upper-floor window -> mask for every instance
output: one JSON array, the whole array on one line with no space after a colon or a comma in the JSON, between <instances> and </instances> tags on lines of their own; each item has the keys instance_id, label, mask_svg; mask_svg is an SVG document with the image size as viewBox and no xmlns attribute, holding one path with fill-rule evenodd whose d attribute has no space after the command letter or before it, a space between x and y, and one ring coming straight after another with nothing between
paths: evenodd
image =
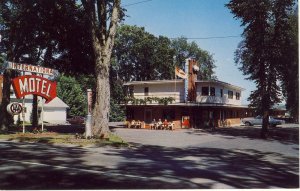
<instances>
[{"instance_id":1,"label":"upper-floor window","mask_svg":"<svg viewBox=\"0 0 300 191\"><path fill-rule=\"evenodd\" d=\"M134 87L133 86L129 86L129 96L132 97L134 96Z\"/></svg>"},{"instance_id":2,"label":"upper-floor window","mask_svg":"<svg viewBox=\"0 0 300 191\"><path fill-rule=\"evenodd\" d=\"M147 96L149 95L149 87L145 87L144 90L144 95Z\"/></svg>"},{"instance_id":3,"label":"upper-floor window","mask_svg":"<svg viewBox=\"0 0 300 191\"><path fill-rule=\"evenodd\" d=\"M233 91L228 90L228 97L229 99L233 99Z\"/></svg>"},{"instance_id":4,"label":"upper-floor window","mask_svg":"<svg viewBox=\"0 0 300 191\"><path fill-rule=\"evenodd\" d=\"M220 97L223 97L223 89L220 89Z\"/></svg>"},{"instance_id":5,"label":"upper-floor window","mask_svg":"<svg viewBox=\"0 0 300 191\"><path fill-rule=\"evenodd\" d=\"M236 92L236 100L240 100L240 93L238 92Z\"/></svg>"},{"instance_id":6,"label":"upper-floor window","mask_svg":"<svg viewBox=\"0 0 300 191\"><path fill-rule=\"evenodd\" d=\"M202 91L201 95L204 96L208 96L209 92L209 88L207 87L202 87Z\"/></svg>"},{"instance_id":7,"label":"upper-floor window","mask_svg":"<svg viewBox=\"0 0 300 191\"><path fill-rule=\"evenodd\" d=\"M215 88L214 87L210 87L210 96L215 96Z\"/></svg>"}]
</instances>

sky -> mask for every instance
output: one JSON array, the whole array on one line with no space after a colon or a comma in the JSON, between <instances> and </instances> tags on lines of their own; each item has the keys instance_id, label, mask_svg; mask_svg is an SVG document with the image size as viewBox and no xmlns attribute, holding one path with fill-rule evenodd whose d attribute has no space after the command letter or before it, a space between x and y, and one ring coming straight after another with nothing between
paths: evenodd
<instances>
[{"instance_id":1,"label":"sky","mask_svg":"<svg viewBox=\"0 0 300 191\"><path fill-rule=\"evenodd\" d=\"M250 94L255 88L254 82L245 79L245 77L234 62L234 53L242 39L241 35L244 28L240 26L241 22L235 19L233 14L224 5L230 1L228 0L122 0L122 4L127 10L126 15L129 15L125 19L124 24L135 25L140 27L144 27L146 31L158 36L160 35L172 38L180 37L193 38L222 37L233 36L239 36L237 37L202 39L191 39L190 42L195 41L201 49L205 50L212 54L215 61L216 68L214 70L218 80L233 84L245 88L246 90L242 92L242 104L250 104L247 100Z\"/></svg>"}]
</instances>

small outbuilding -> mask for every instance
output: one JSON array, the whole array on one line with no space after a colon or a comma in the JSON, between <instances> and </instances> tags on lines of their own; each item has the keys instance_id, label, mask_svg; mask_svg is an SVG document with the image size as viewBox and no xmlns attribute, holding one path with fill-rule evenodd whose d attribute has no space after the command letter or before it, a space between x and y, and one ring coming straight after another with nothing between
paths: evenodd
<instances>
[{"instance_id":1,"label":"small outbuilding","mask_svg":"<svg viewBox=\"0 0 300 191\"><path fill-rule=\"evenodd\" d=\"M46 104L44 104L44 121L53 124L62 124L66 123L67 115L67 109L70 107L59 98L57 97L53 99L53 100ZM41 104L38 105L40 112L41 110ZM39 119L41 120L41 116Z\"/></svg>"}]
</instances>

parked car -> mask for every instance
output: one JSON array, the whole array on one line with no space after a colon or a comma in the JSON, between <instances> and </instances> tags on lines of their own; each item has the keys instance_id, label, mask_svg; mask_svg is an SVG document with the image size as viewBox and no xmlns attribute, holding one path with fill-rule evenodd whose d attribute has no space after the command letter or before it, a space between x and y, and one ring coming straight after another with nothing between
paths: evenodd
<instances>
[{"instance_id":1,"label":"parked car","mask_svg":"<svg viewBox=\"0 0 300 191\"><path fill-rule=\"evenodd\" d=\"M85 122L85 118L80 116L74 116L71 118L67 119L67 121L71 124L83 124Z\"/></svg>"},{"instance_id":2,"label":"parked car","mask_svg":"<svg viewBox=\"0 0 300 191\"><path fill-rule=\"evenodd\" d=\"M262 125L263 118L261 117L263 116L258 116L254 118L244 118L240 121L243 121L241 122L248 126L257 125ZM275 126L283 124L286 122L283 120L274 119L274 118L270 116L269 119L269 124L274 127L277 127Z\"/></svg>"}]
</instances>

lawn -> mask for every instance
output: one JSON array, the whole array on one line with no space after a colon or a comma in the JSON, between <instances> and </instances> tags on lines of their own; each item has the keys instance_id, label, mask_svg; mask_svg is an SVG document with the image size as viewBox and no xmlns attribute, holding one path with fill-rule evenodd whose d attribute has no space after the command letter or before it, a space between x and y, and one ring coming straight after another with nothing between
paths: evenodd
<instances>
[{"instance_id":1,"label":"lawn","mask_svg":"<svg viewBox=\"0 0 300 191\"><path fill-rule=\"evenodd\" d=\"M73 134L69 133L67 134L63 133L51 132L36 133L28 132L23 134L18 132L19 133L1 134L0 135L0 139L4 140L24 142L46 143L51 144L69 144L81 146L90 146L94 145L99 146L105 146L107 145L119 147L124 146L128 146L128 144L124 142L121 138L115 135L110 133L107 139L86 139L80 135L78 134Z\"/></svg>"}]
</instances>

